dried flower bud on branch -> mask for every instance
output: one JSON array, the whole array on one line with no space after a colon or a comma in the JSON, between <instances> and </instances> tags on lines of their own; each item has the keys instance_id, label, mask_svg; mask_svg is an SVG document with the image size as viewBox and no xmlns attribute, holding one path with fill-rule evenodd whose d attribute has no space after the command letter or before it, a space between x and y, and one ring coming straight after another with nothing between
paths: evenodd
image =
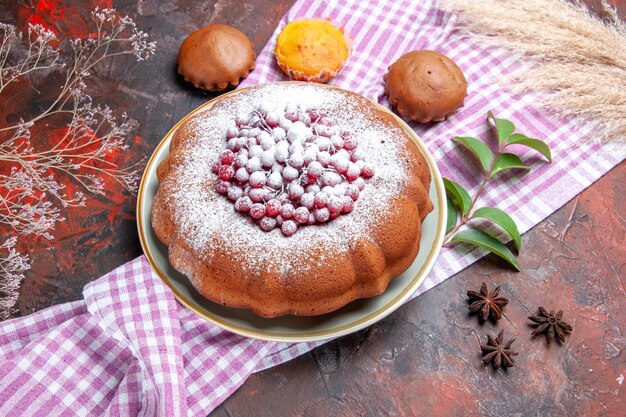
<instances>
[{"instance_id":1,"label":"dried flower bud on branch","mask_svg":"<svg viewBox=\"0 0 626 417\"><path fill-rule=\"evenodd\" d=\"M15 27L11 25L0 23L0 38L2 39L0 45L0 93L2 93L7 86L21 77L34 71L60 66L64 65L59 60L59 52L51 44L58 39L55 34L45 29L40 25L29 25L27 35L26 44L26 48L22 49L18 49L23 40L22 34L17 32Z\"/></svg>"},{"instance_id":2,"label":"dried flower bud on branch","mask_svg":"<svg viewBox=\"0 0 626 417\"><path fill-rule=\"evenodd\" d=\"M14 236L0 243L0 320L5 320L12 311L17 300L19 286L25 275L21 273L31 268L28 262L28 257L17 252L14 248L17 238Z\"/></svg>"}]
</instances>

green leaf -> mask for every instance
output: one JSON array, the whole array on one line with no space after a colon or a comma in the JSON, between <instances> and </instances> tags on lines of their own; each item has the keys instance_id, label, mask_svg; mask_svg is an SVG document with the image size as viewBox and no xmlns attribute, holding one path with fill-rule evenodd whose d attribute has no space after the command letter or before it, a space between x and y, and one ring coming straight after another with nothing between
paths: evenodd
<instances>
[{"instance_id":1,"label":"green leaf","mask_svg":"<svg viewBox=\"0 0 626 417\"><path fill-rule=\"evenodd\" d=\"M539 152L546 157L549 162L552 162L552 158L550 149L546 143L540 140L528 137L521 134L517 133L510 136L507 142L507 145L517 144L526 146L531 148Z\"/></svg>"},{"instance_id":2,"label":"green leaf","mask_svg":"<svg viewBox=\"0 0 626 417\"><path fill-rule=\"evenodd\" d=\"M471 206L472 202L471 198L468 193L463 187L456 183L450 180L443 178L445 188L451 196L453 204L460 210L463 215L467 214Z\"/></svg>"},{"instance_id":3,"label":"green leaf","mask_svg":"<svg viewBox=\"0 0 626 417\"><path fill-rule=\"evenodd\" d=\"M522 270L519 263L511 251L502 243L494 237L483 231L475 230L463 230L455 235L451 240L451 242L461 242L468 243L487 250L502 258L513 266L518 271Z\"/></svg>"},{"instance_id":4,"label":"green leaf","mask_svg":"<svg viewBox=\"0 0 626 417\"><path fill-rule=\"evenodd\" d=\"M521 248L521 237L517 226L513 219L510 216L500 209L493 207L483 207L474 211L472 218L483 218L491 221L505 230L514 241L518 254Z\"/></svg>"},{"instance_id":5,"label":"green leaf","mask_svg":"<svg viewBox=\"0 0 626 417\"><path fill-rule=\"evenodd\" d=\"M447 199L446 197L447 205L447 215L446 234L450 232L450 231L456 224L458 217L458 213L457 209L454 204L451 200L449 196Z\"/></svg>"},{"instance_id":6,"label":"green leaf","mask_svg":"<svg viewBox=\"0 0 626 417\"><path fill-rule=\"evenodd\" d=\"M494 164L491 174L493 176L498 173L502 171L515 168L529 170L531 167L526 166L517 155L510 153L503 153L499 154Z\"/></svg>"},{"instance_id":7,"label":"green leaf","mask_svg":"<svg viewBox=\"0 0 626 417\"><path fill-rule=\"evenodd\" d=\"M490 118L494 121L497 131L498 135L498 139L500 143L505 142L510 135L515 131L515 127L513 123L508 120L496 118L490 110L488 113L488 118Z\"/></svg>"},{"instance_id":8,"label":"green leaf","mask_svg":"<svg viewBox=\"0 0 626 417\"><path fill-rule=\"evenodd\" d=\"M454 137L452 140L463 145L475 155L479 160L485 172L489 172L489 170L493 161L494 157L493 153L485 143L478 139L471 137Z\"/></svg>"}]
</instances>

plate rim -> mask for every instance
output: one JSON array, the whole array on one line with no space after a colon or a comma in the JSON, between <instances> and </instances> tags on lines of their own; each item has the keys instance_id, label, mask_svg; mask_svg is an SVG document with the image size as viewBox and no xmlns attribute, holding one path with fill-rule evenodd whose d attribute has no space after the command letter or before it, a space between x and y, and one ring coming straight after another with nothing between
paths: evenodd
<instances>
[{"instance_id":1,"label":"plate rim","mask_svg":"<svg viewBox=\"0 0 626 417\"><path fill-rule=\"evenodd\" d=\"M200 105L186 115L171 128L155 148L146 164L138 189L136 211L136 220L139 238L144 255L152 269L173 293L177 301L200 317L226 330L239 335L255 339L280 342L310 342L330 339L346 335L365 328L386 317L406 302L423 282L432 268L440 251L445 234L445 219L447 215L447 207L445 203L445 191L441 174L433 157L417 134L398 116L380 104L364 96L369 102L373 104L380 110L393 116L398 123L414 142L426 160L430 170L435 185L439 211L433 243L425 261L406 287L393 299L377 310L357 319L351 323L345 324L329 329L307 333L292 334L263 330L254 330L231 323L224 320L216 314L211 314L199 308L176 288L170 282L166 275L157 264L147 243L147 236L142 225L144 216L142 211L148 179L148 174L152 169L156 157L169 142L176 131L186 120L210 106L217 100L264 84L260 84L227 92ZM335 86L319 84L324 88L338 89L358 94ZM306 82L286 81L280 83L303 84L311 84Z\"/></svg>"}]
</instances>

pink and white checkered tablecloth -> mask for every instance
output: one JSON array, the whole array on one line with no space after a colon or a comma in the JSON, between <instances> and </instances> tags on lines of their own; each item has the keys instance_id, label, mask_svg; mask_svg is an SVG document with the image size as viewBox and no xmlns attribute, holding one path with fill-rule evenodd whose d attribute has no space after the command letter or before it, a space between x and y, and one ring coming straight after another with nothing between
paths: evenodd
<instances>
[{"instance_id":1,"label":"pink and white checkered tablecloth","mask_svg":"<svg viewBox=\"0 0 626 417\"><path fill-rule=\"evenodd\" d=\"M169 290L152 271L144 258L140 257L84 287L84 300L52 307L29 316L0 323L0 416L118 415L157 416L205 416L242 384L251 373L279 364L312 349L316 344L289 344L258 341L234 335L204 321L177 303ZM331 84L357 92L388 106L383 90L382 77L388 66L403 53L417 49L432 49L442 52L457 62L468 78L469 94L463 108L446 122L430 126L413 126L437 161L444 176L451 177L474 192L478 188L479 174L449 139L456 135L486 136L488 128L485 119L488 110L513 121L523 133L547 140L552 150L554 162L548 165L530 151L522 157L534 167L527 176L514 176L489 188L483 199L484 204L496 205L512 214L524 232L557 209L621 161L625 155L607 151L599 145L575 146L579 139L591 133L593 128L576 120L558 120L537 109L531 96L514 96L502 90L492 81L518 67L519 59L505 52L486 48L462 38L455 28L455 19L434 1L343 1L299 0L281 21L272 38L257 59L257 68L242 85L248 85L285 79L273 60L274 38L287 21L302 18L328 17L345 25L346 31L354 41L354 52L343 71ZM445 249L441 254L433 270L417 293L422 293L469 265L483 255L478 251L467 254Z\"/></svg>"}]
</instances>

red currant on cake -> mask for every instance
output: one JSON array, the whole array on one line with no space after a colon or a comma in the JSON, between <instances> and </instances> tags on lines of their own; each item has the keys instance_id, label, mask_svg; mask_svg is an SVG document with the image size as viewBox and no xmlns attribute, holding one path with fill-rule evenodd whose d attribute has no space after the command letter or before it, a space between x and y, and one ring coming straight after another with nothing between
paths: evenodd
<instances>
[{"instance_id":1,"label":"red currant on cake","mask_svg":"<svg viewBox=\"0 0 626 417\"><path fill-rule=\"evenodd\" d=\"M333 195L330 198L327 205L328 208L331 213L338 213L342 210L343 204L343 203L342 199L338 196Z\"/></svg>"},{"instance_id":2,"label":"red currant on cake","mask_svg":"<svg viewBox=\"0 0 626 417\"><path fill-rule=\"evenodd\" d=\"M324 172L322 176L321 181L324 186L334 186L342 182L342 176L337 173L337 172L328 170L330 171L328 171Z\"/></svg>"},{"instance_id":3,"label":"red currant on cake","mask_svg":"<svg viewBox=\"0 0 626 417\"><path fill-rule=\"evenodd\" d=\"M276 227L277 223L276 219L272 217L263 217L259 222L259 224L262 230L268 232L272 230Z\"/></svg>"},{"instance_id":4,"label":"red currant on cake","mask_svg":"<svg viewBox=\"0 0 626 417\"><path fill-rule=\"evenodd\" d=\"M230 165L222 165L219 169L219 177L224 181L228 181L234 177L235 172L234 168Z\"/></svg>"},{"instance_id":5,"label":"red currant on cake","mask_svg":"<svg viewBox=\"0 0 626 417\"><path fill-rule=\"evenodd\" d=\"M314 195L320 191L321 190L320 186L315 183L316 184L312 184L308 185L307 186L305 190L306 193L310 193Z\"/></svg>"},{"instance_id":6,"label":"red currant on cake","mask_svg":"<svg viewBox=\"0 0 626 417\"><path fill-rule=\"evenodd\" d=\"M230 150L229 151L228 149L223 151L220 157L220 163L224 165L228 165L232 164L235 158L235 157L234 153Z\"/></svg>"},{"instance_id":7,"label":"red currant on cake","mask_svg":"<svg viewBox=\"0 0 626 417\"><path fill-rule=\"evenodd\" d=\"M329 151L331 146L331 141L328 137L320 136L316 139L315 143L321 152L322 151Z\"/></svg>"},{"instance_id":8,"label":"red currant on cake","mask_svg":"<svg viewBox=\"0 0 626 417\"><path fill-rule=\"evenodd\" d=\"M300 201L300 205L308 209L312 209L314 207L315 201L315 194L311 192L307 192L301 197Z\"/></svg>"},{"instance_id":9,"label":"red currant on cake","mask_svg":"<svg viewBox=\"0 0 626 417\"><path fill-rule=\"evenodd\" d=\"M299 171L295 168L291 166L285 166L282 172L283 176L286 181L292 181L299 177Z\"/></svg>"},{"instance_id":10,"label":"red currant on cake","mask_svg":"<svg viewBox=\"0 0 626 417\"><path fill-rule=\"evenodd\" d=\"M271 199L266 203L265 212L267 216L275 217L280 214L281 210L282 203L279 200L275 199Z\"/></svg>"},{"instance_id":11,"label":"red currant on cake","mask_svg":"<svg viewBox=\"0 0 626 417\"><path fill-rule=\"evenodd\" d=\"M281 228L284 221L283 217L280 215L279 215L275 218L276 220L276 227Z\"/></svg>"},{"instance_id":12,"label":"red currant on cake","mask_svg":"<svg viewBox=\"0 0 626 417\"><path fill-rule=\"evenodd\" d=\"M287 103L284 110L284 117L289 120L293 122L297 121L298 119L299 107L297 104L293 103Z\"/></svg>"},{"instance_id":13,"label":"red currant on cake","mask_svg":"<svg viewBox=\"0 0 626 417\"><path fill-rule=\"evenodd\" d=\"M349 163L348 167L344 175L349 181L353 181L360 177L360 173L361 175L361 170L357 165L353 163Z\"/></svg>"},{"instance_id":14,"label":"red currant on cake","mask_svg":"<svg viewBox=\"0 0 626 417\"><path fill-rule=\"evenodd\" d=\"M295 209L293 204L289 203L287 203L283 205L282 204L280 216L281 215L283 219L289 219L293 217L296 209Z\"/></svg>"},{"instance_id":15,"label":"red currant on cake","mask_svg":"<svg viewBox=\"0 0 626 417\"><path fill-rule=\"evenodd\" d=\"M235 173L234 178L238 181L242 183L248 182L249 176L248 172L244 167L240 167Z\"/></svg>"},{"instance_id":16,"label":"red currant on cake","mask_svg":"<svg viewBox=\"0 0 626 417\"><path fill-rule=\"evenodd\" d=\"M240 168L245 167L245 166L248 161L248 154L247 150L243 150L238 153L235 157L234 161L234 165L236 168Z\"/></svg>"},{"instance_id":17,"label":"red currant on cake","mask_svg":"<svg viewBox=\"0 0 626 417\"><path fill-rule=\"evenodd\" d=\"M348 134L344 136L344 148L347 150L355 150L358 145L357 139L353 137L354 136Z\"/></svg>"},{"instance_id":18,"label":"red currant on cake","mask_svg":"<svg viewBox=\"0 0 626 417\"><path fill-rule=\"evenodd\" d=\"M267 113L265 117L265 121L269 127L277 127L279 124L280 120L280 116L275 112L271 111Z\"/></svg>"},{"instance_id":19,"label":"red currant on cake","mask_svg":"<svg viewBox=\"0 0 626 417\"><path fill-rule=\"evenodd\" d=\"M319 191L315 196L314 200L315 206L319 208L324 207L327 205L329 198L328 194L322 191Z\"/></svg>"},{"instance_id":20,"label":"red currant on cake","mask_svg":"<svg viewBox=\"0 0 626 417\"><path fill-rule=\"evenodd\" d=\"M344 213L348 213L352 211L354 207L354 200L348 196L344 196L342 199L342 207L341 211Z\"/></svg>"},{"instance_id":21,"label":"red currant on cake","mask_svg":"<svg viewBox=\"0 0 626 417\"><path fill-rule=\"evenodd\" d=\"M254 188L259 188L265 185L266 179L266 175L264 172L260 171L256 171L251 174L248 181L249 181L250 186Z\"/></svg>"},{"instance_id":22,"label":"red currant on cake","mask_svg":"<svg viewBox=\"0 0 626 417\"><path fill-rule=\"evenodd\" d=\"M327 167L330 162L330 155L328 152L324 151L320 151L317 156L317 160L321 163L323 167Z\"/></svg>"},{"instance_id":23,"label":"red currant on cake","mask_svg":"<svg viewBox=\"0 0 626 417\"><path fill-rule=\"evenodd\" d=\"M251 199L247 196L243 196L236 200L234 206L236 211L243 213L245 213L249 212L251 207L253 203Z\"/></svg>"},{"instance_id":24,"label":"red currant on cake","mask_svg":"<svg viewBox=\"0 0 626 417\"><path fill-rule=\"evenodd\" d=\"M249 147L249 156L252 157L260 157L263 152L263 148L259 145L253 145ZM259 160L261 163L260 159Z\"/></svg>"},{"instance_id":25,"label":"red currant on cake","mask_svg":"<svg viewBox=\"0 0 626 417\"><path fill-rule=\"evenodd\" d=\"M251 217L255 219L260 219L264 217L266 213L265 205L261 203L254 203L251 207L249 212Z\"/></svg>"},{"instance_id":26,"label":"red currant on cake","mask_svg":"<svg viewBox=\"0 0 626 417\"><path fill-rule=\"evenodd\" d=\"M235 119L235 124L239 127L247 125L249 121L249 117L247 112L243 111L242 111L237 114L237 115Z\"/></svg>"},{"instance_id":27,"label":"red currant on cake","mask_svg":"<svg viewBox=\"0 0 626 417\"><path fill-rule=\"evenodd\" d=\"M329 219L330 215L328 208L320 208L316 210L315 209L314 215L315 221L322 223L327 221Z\"/></svg>"},{"instance_id":28,"label":"red currant on cake","mask_svg":"<svg viewBox=\"0 0 626 417\"><path fill-rule=\"evenodd\" d=\"M221 180L219 182L218 180L216 187L216 191L221 194L225 194L227 193L230 186L230 182Z\"/></svg>"},{"instance_id":29,"label":"red currant on cake","mask_svg":"<svg viewBox=\"0 0 626 417\"><path fill-rule=\"evenodd\" d=\"M323 167L321 163L317 161L313 161L308 165L307 170L307 174L312 177L315 178L319 178L321 175L323 171Z\"/></svg>"},{"instance_id":30,"label":"red currant on cake","mask_svg":"<svg viewBox=\"0 0 626 417\"><path fill-rule=\"evenodd\" d=\"M284 221L281 227L281 229L282 233L286 236L291 236L296 233L298 227L296 223L294 221L290 220L285 220L287 221Z\"/></svg>"},{"instance_id":31,"label":"red currant on cake","mask_svg":"<svg viewBox=\"0 0 626 417\"><path fill-rule=\"evenodd\" d=\"M291 200L296 201L300 200L300 199L304 193L304 188L296 182L291 182L287 188L289 197Z\"/></svg>"},{"instance_id":32,"label":"red currant on cake","mask_svg":"<svg viewBox=\"0 0 626 417\"><path fill-rule=\"evenodd\" d=\"M238 200L239 198L243 196L243 189L240 187L235 185L231 185L228 189L227 194L229 199L233 200L234 201Z\"/></svg>"},{"instance_id":33,"label":"red currant on cake","mask_svg":"<svg viewBox=\"0 0 626 417\"><path fill-rule=\"evenodd\" d=\"M360 177L351 183L355 185L356 185L359 190L362 191L364 188L366 183L362 177Z\"/></svg>"},{"instance_id":34,"label":"red currant on cake","mask_svg":"<svg viewBox=\"0 0 626 417\"><path fill-rule=\"evenodd\" d=\"M307 110L307 112L311 120L311 122L316 123L322 116L322 115L319 110L314 108L311 108Z\"/></svg>"},{"instance_id":35,"label":"red currant on cake","mask_svg":"<svg viewBox=\"0 0 626 417\"><path fill-rule=\"evenodd\" d=\"M374 176L375 172L374 166L373 165L369 163L365 163L361 170L361 173L364 178L370 178Z\"/></svg>"},{"instance_id":36,"label":"red currant on cake","mask_svg":"<svg viewBox=\"0 0 626 417\"><path fill-rule=\"evenodd\" d=\"M246 168L250 174L251 173L256 172L261 170L261 162L258 156L255 156L250 158L246 164Z\"/></svg>"},{"instance_id":37,"label":"red currant on cake","mask_svg":"<svg viewBox=\"0 0 626 417\"><path fill-rule=\"evenodd\" d=\"M337 150L342 149L344 145L344 140L341 136L337 135L332 135L330 138L332 146Z\"/></svg>"},{"instance_id":38,"label":"red currant on cake","mask_svg":"<svg viewBox=\"0 0 626 417\"><path fill-rule=\"evenodd\" d=\"M266 184L269 187L273 189L278 190L282 188L283 186L283 179L281 173L277 171L275 171L270 174L267 179Z\"/></svg>"},{"instance_id":39,"label":"red currant on cake","mask_svg":"<svg viewBox=\"0 0 626 417\"><path fill-rule=\"evenodd\" d=\"M308 222L309 216L309 209L305 207L299 207L294 211L294 215L293 216L295 221L300 224L304 224Z\"/></svg>"},{"instance_id":40,"label":"red currant on cake","mask_svg":"<svg viewBox=\"0 0 626 417\"><path fill-rule=\"evenodd\" d=\"M251 188L253 189L248 188L248 194L252 202L259 203L263 201L265 197L265 190L264 190L260 188Z\"/></svg>"},{"instance_id":41,"label":"red currant on cake","mask_svg":"<svg viewBox=\"0 0 626 417\"><path fill-rule=\"evenodd\" d=\"M239 133L239 131L236 126L229 126L227 129L226 133L226 137L227 139L231 139L237 137Z\"/></svg>"},{"instance_id":42,"label":"red currant on cake","mask_svg":"<svg viewBox=\"0 0 626 417\"><path fill-rule=\"evenodd\" d=\"M345 191L345 195L350 197L354 202L358 199L360 192L359 188L355 185L350 185L346 187Z\"/></svg>"},{"instance_id":43,"label":"red currant on cake","mask_svg":"<svg viewBox=\"0 0 626 417\"><path fill-rule=\"evenodd\" d=\"M215 161L212 165L211 168L213 173L218 174L219 174L219 170L221 166L221 163L219 161Z\"/></svg>"}]
</instances>

